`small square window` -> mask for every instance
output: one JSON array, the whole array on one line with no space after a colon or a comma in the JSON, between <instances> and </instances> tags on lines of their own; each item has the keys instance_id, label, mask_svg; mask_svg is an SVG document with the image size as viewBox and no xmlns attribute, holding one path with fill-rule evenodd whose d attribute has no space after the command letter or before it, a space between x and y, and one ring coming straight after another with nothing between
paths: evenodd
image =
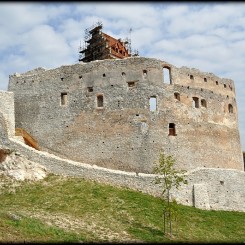
<instances>
[{"instance_id":1,"label":"small square window","mask_svg":"<svg viewBox=\"0 0 245 245\"><path fill-rule=\"evenodd\" d=\"M128 83L128 87L135 87L135 82L133 81L129 82Z\"/></svg>"},{"instance_id":2,"label":"small square window","mask_svg":"<svg viewBox=\"0 0 245 245\"><path fill-rule=\"evenodd\" d=\"M87 87L88 92L93 92L93 87Z\"/></svg>"}]
</instances>

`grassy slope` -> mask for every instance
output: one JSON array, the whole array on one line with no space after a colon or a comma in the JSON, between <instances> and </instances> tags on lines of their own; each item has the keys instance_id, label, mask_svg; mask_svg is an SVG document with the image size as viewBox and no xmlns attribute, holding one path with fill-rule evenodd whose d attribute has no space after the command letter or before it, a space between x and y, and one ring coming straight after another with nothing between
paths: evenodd
<instances>
[{"instance_id":1,"label":"grassy slope","mask_svg":"<svg viewBox=\"0 0 245 245\"><path fill-rule=\"evenodd\" d=\"M77 178L66 178L51 175L44 180L34 183L24 183L13 192L6 191L0 195L0 242L78 242L78 241L89 242L169 242L169 240L163 236L162 209L162 200L145 194L127 189L113 187L108 185L104 185L91 181L87 181ZM174 231L174 242L245 242L245 213L237 212L213 211L205 211L190 207L178 205L178 209L180 213L180 217L178 221L178 232Z\"/></svg>"}]
</instances>

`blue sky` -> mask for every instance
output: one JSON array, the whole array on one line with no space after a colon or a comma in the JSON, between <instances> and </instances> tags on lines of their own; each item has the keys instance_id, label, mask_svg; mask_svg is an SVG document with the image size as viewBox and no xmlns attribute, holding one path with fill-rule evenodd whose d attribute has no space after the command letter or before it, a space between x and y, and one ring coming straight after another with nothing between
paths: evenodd
<instances>
[{"instance_id":1,"label":"blue sky","mask_svg":"<svg viewBox=\"0 0 245 245\"><path fill-rule=\"evenodd\" d=\"M242 145L245 151L245 99L244 95L245 89L245 3L239 2L220 3L178 2L174 3L160 2L145 2L141 3L133 2L62 2L30 3L6 2L0 4L0 90L7 90L9 74L22 73L38 67L54 68L64 65L74 64L78 62L78 52L80 41L83 45L84 30L99 21L103 22L103 31L117 38L131 37L132 49L137 49L140 56L156 58L166 61L178 67L185 66L198 69L204 72L210 72L220 77L232 79L235 83L239 117L239 126ZM128 33L132 27L131 35Z\"/></svg>"}]
</instances>

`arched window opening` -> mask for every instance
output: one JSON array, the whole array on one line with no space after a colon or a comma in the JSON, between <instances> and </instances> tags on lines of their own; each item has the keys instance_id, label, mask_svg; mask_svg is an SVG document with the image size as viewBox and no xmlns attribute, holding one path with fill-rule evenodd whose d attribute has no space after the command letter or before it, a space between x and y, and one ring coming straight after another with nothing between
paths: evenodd
<instances>
[{"instance_id":1,"label":"arched window opening","mask_svg":"<svg viewBox=\"0 0 245 245\"><path fill-rule=\"evenodd\" d=\"M224 88L226 88L226 84L224 84Z\"/></svg>"},{"instance_id":2,"label":"arched window opening","mask_svg":"<svg viewBox=\"0 0 245 245\"><path fill-rule=\"evenodd\" d=\"M216 83L217 86L219 84L217 80Z\"/></svg>"},{"instance_id":3,"label":"arched window opening","mask_svg":"<svg viewBox=\"0 0 245 245\"><path fill-rule=\"evenodd\" d=\"M207 103L205 99L202 99L201 102L201 106L207 108Z\"/></svg>"},{"instance_id":4,"label":"arched window opening","mask_svg":"<svg viewBox=\"0 0 245 245\"><path fill-rule=\"evenodd\" d=\"M143 77L146 77L147 75L147 70L143 70Z\"/></svg>"},{"instance_id":5,"label":"arched window opening","mask_svg":"<svg viewBox=\"0 0 245 245\"><path fill-rule=\"evenodd\" d=\"M150 107L150 111L156 111L157 107L157 105L156 96L151 96L149 102Z\"/></svg>"},{"instance_id":6,"label":"arched window opening","mask_svg":"<svg viewBox=\"0 0 245 245\"><path fill-rule=\"evenodd\" d=\"M193 97L192 106L194 108L199 108L199 98L197 97Z\"/></svg>"},{"instance_id":7,"label":"arched window opening","mask_svg":"<svg viewBox=\"0 0 245 245\"><path fill-rule=\"evenodd\" d=\"M194 80L194 76L192 75L190 75L190 79L193 80Z\"/></svg>"},{"instance_id":8,"label":"arched window opening","mask_svg":"<svg viewBox=\"0 0 245 245\"><path fill-rule=\"evenodd\" d=\"M169 123L169 136L176 136L176 131L175 124L173 123Z\"/></svg>"},{"instance_id":9,"label":"arched window opening","mask_svg":"<svg viewBox=\"0 0 245 245\"><path fill-rule=\"evenodd\" d=\"M204 78L204 82L207 82L207 78Z\"/></svg>"},{"instance_id":10,"label":"arched window opening","mask_svg":"<svg viewBox=\"0 0 245 245\"><path fill-rule=\"evenodd\" d=\"M163 67L163 79L164 83L168 84L172 84L171 77L171 72L169 67Z\"/></svg>"},{"instance_id":11,"label":"arched window opening","mask_svg":"<svg viewBox=\"0 0 245 245\"><path fill-rule=\"evenodd\" d=\"M228 109L229 113L233 113L233 107L230 103L228 106Z\"/></svg>"},{"instance_id":12,"label":"arched window opening","mask_svg":"<svg viewBox=\"0 0 245 245\"><path fill-rule=\"evenodd\" d=\"M101 107L99 108L103 107L103 95L97 95L97 107Z\"/></svg>"},{"instance_id":13,"label":"arched window opening","mask_svg":"<svg viewBox=\"0 0 245 245\"><path fill-rule=\"evenodd\" d=\"M174 98L178 100L179 102L180 100L180 94L177 92L174 93Z\"/></svg>"}]
</instances>

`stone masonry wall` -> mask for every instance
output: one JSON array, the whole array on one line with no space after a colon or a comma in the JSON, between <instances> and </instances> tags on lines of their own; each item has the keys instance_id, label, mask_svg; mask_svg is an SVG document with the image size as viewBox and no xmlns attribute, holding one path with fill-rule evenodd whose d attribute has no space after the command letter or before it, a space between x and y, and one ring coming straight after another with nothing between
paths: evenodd
<instances>
[{"instance_id":1,"label":"stone masonry wall","mask_svg":"<svg viewBox=\"0 0 245 245\"><path fill-rule=\"evenodd\" d=\"M176 199L177 202L188 206L194 206L201 209L223 210L230 211L232 210L245 212L245 172L232 169L197 168L186 173L186 178L189 184L183 186L178 190L172 190L171 197ZM19 152L29 159L44 166L48 171L56 174L68 176L80 177L118 186L126 187L155 196L160 196L162 190L159 186L154 184L153 181L156 175L142 173L128 172L108 169L93 165L67 160L45 152L41 152L34 149L15 139L10 139L9 144L12 148Z\"/></svg>"},{"instance_id":2,"label":"stone masonry wall","mask_svg":"<svg viewBox=\"0 0 245 245\"><path fill-rule=\"evenodd\" d=\"M232 80L220 78L210 73L203 73L196 69L183 67L178 68L163 61L149 58L137 57L120 60L104 60L59 67L55 69L47 70L40 68L21 74L10 75L9 90L15 92L15 104L16 126L25 130L37 141L41 149L61 157L113 169L138 172L151 173L154 160L158 159L160 149L172 155L177 159L177 167L189 170L199 167L214 168L229 168L243 170L242 155L238 125L237 109L234 84ZM156 108L152 109L149 105L151 101L156 101ZM164 75L170 73L170 84L168 84ZM169 135L174 124L175 130L175 135Z\"/></svg>"},{"instance_id":3,"label":"stone masonry wall","mask_svg":"<svg viewBox=\"0 0 245 245\"><path fill-rule=\"evenodd\" d=\"M2 119L9 122L5 122L5 127L7 127L7 134L11 137L15 135L15 123L14 104L14 93L12 92L0 91L0 111L3 115L2 117L6 119Z\"/></svg>"},{"instance_id":4,"label":"stone masonry wall","mask_svg":"<svg viewBox=\"0 0 245 245\"><path fill-rule=\"evenodd\" d=\"M19 153L18 155L23 155L26 159L44 166L50 172L55 174L78 177L93 180L118 186L126 187L147 193L155 196L159 196L161 192L161 188L153 183L155 175L135 172L130 172L108 169L93 165L64 159L49 153L36 150L28 146L17 137L10 137L9 130L13 124L12 118L13 110L8 110L10 115L6 116L6 107L7 107L12 108L13 100L6 100L6 105L3 99L0 110L0 131L1 139L0 143L1 149L8 149L13 150ZM172 197L176 199L178 203L203 209L226 210L245 211L245 172L237 170L231 169L203 168L197 168L186 173L186 177L188 181L188 185L182 186L179 190L175 190L171 193Z\"/></svg>"}]
</instances>

